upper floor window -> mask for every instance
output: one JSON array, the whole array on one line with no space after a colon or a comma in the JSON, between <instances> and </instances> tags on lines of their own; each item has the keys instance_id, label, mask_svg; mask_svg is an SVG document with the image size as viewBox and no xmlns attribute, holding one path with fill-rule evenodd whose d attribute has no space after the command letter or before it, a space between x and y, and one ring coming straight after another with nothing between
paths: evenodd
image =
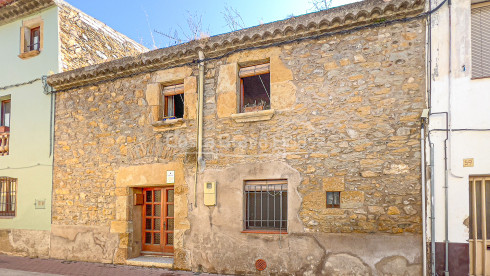
<instances>
[{"instance_id":1,"label":"upper floor window","mask_svg":"<svg viewBox=\"0 0 490 276\"><path fill-rule=\"evenodd\" d=\"M21 38L20 53L19 57L23 59L29 58L38 55L43 48L43 20L39 17L33 19L24 21L21 30Z\"/></svg>"},{"instance_id":2,"label":"upper floor window","mask_svg":"<svg viewBox=\"0 0 490 276\"><path fill-rule=\"evenodd\" d=\"M36 50L39 51L40 47L40 27L37 27L30 29L30 35L29 44L25 46L27 47L26 52L28 51L32 51Z\"/></svg>"},{"instance_id":3,"label":"upper floor window","mask_svg":"<svg viewBox=\"0 0 490 276\"><path fill-rule=\"evenodd\" d=\"M490 77L490 28L490 2L481 3L472 5L471 14L471 45L472 67L472 78L479 78Z\"/></svg>"},{"instance_id":4,"label":"upper floor window","mask_svg":"<svg viewBox=\"0 0 490 276\"><path fill-rule=\"evenodd\" d=\"M170 119L183 118L184 114L184 84L182 83L180 84L166 86L163 88L162 103L163 119Z\"/></svg>"},{"instance_id":5,"label":"upper floor window","mask_svg":"<svg viewBox=\"0 0 490 276\"><path fill-rule=\"evenodd\" d=\"M8 177L0 177L0 217L11 217L15 216L16 210L16 199L17 179Z\"/></svg>"},{"instance_id":6,"label":"upper floor window","mask_svg":"<svg viewBox=\"0 0 490 276\"><path fill-rule=\"evenodd\" d=\"M270 63L240 68L239 74L240 80L240 112L250 112L270 109Z\"/></svg>"},{"instance_id":7,"label":"upper floor window","mask_svg":"<svg viewBox=\"0 0 490 276\"><path fill-rule=\"evenodd\" d=\"M10 127L11 103L10 99L8 100L4 100L0 102L0 133L4 132L8 132Z\"/></svg>"}]
</instances>

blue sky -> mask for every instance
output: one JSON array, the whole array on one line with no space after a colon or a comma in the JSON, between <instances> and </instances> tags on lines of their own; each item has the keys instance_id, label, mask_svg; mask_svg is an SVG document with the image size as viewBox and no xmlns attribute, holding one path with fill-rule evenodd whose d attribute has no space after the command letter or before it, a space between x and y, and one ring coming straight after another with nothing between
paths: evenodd
<instances>
[{"instance_id":1,"label":"blue sky","mask_svg":"<svg viewBox=\"0 0 490 276\"><path fill-rule=\"evenodd\" d=\"M180 32L179 37L185 39L181 27L188 35L187 20L189 15L194 18L198 15L202 15L202 27L206 34L213 35L229 32L230 28L226 24L223 14L226 6L237 10L243 19L245 27L253 26L287 18L291 15L299 15L313 11L311 0L248 0L244 1L230 0L150 0L64 0L77 8L103 22L109 26L151 49L166 47L172 43L168 38L158 33L173 34L175 29ZM355 0L333 0L332 6L338 6L357 1Z\"/></svg>"}]
</instances>

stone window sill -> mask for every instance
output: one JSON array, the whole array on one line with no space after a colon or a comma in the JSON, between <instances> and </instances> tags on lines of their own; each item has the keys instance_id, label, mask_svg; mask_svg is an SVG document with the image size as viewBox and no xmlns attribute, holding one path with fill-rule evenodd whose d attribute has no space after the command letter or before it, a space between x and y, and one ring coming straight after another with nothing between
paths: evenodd
<instances>
[{"instance_id":1,"label":"stone window sill","mask_svg":"<svg viewBox=\"0 0 490 276\"><path fill-rule=\"evenodd\" d=\"M36 56L40 54L40 51L36 50L31 51L22 53L19 55L17 56L22 59L26 59Z\"/></svg>"},{"instance_id":2,"label":"stone window sill","mask_svg":"<svg viewBox=\"0 0 490 276\"><path fill-rule=\"evenodd\" d=\"M282 231L276 230L244 230L240 232L242 233L246 233L259 234L288 234L287 231L283 230Z\"/></svg>"},{"instance_id":3,"label":"stone window sill","mask_svg":"<svg viewBox=\"0 0 490 276\"><path fill-rule=\"evenodd\" d=\"M254 122L261 121L265 121L269 120L273 117L274 113L274 109L269 109L271 110L266 110L250 112L234 114L231 115L231 117L235 122L239 123Z\"/></svg>"},{"instance_id":4,"label":"stone window sill","mask_svg":"<svg viewBox=\"0 0 490 276\"><path fill-rule=\"evenodd\" d=\"M180 118L176 119L173 119L161 121L157 121L153 123L152 122L153 130L159 132L172 130L186 127L186 125L184 119Z\"/></svg>"}]
</instances>

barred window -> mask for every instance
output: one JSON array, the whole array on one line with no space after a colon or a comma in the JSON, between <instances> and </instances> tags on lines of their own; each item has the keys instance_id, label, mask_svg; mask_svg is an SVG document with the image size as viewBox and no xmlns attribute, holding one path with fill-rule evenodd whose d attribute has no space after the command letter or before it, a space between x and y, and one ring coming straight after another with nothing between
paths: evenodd
<instances>
[{"instance_id":1,"label":"barred window","mask_svg":"<svg viewBox=\"0 0 490 276\"><path fill-rule=\"evenodd\" d=\"M278 231L287 230L287 180L283 179L277 180L253 180L245 181L245 202L246 206L245 221L245 228L248 230L271 230Z\"/></svg>"},{"instance_id":2,"label":"barred window","mask_svg":"<svg viewBox=\"0 0 490 276\"><path fill-rule=\"evenodd\" d=\"M16 193L17 179L13 178L5 177L0 177L0 217L6 217L15 216L16 204Z\"/></svg>"}]
</instances>

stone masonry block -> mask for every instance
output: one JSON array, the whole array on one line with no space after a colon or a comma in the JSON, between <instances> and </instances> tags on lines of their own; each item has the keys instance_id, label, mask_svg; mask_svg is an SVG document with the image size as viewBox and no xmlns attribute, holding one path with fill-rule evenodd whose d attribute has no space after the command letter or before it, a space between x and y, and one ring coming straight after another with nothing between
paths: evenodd
<instances>
[{"instance_id":1,"label":"stone masonry block","mask_svg":"<svg viewBox=\"0 0 490 276\"><path fill-rule=\"evenodd\" d=\"M126 221L113 221L111 222L110 231L112 233L125 233L127 232L129 227L129 223Z\"/></svg>"},{"instance_id":2,"label":"stone masonry block","mask_svg":"<svg viewBox=\"0 0 490 276\"><path fill-rule=\"evenodd\" d=\"M344 191L340 193L340 197L341 208L358 208L363 206L364 202L364 192L360 191Z\"/></svg>"},{"instance_id":3,"label":"stone masonry block","mask_svg":"<svg viewBox=\"0 0 490 276\"><path fill-rule=\"evenodd\" d=\"M323 187L324 191L330 192L331 191L344 191L345 188L344 177L325 177L327 178L323 178Z\"/></svg>"},{"instance_id":4,"label":"stone masonry block","mask_svg":"<svg viewBox=\"0 0 490 276\"><path fill-rule=\"evenodd\" d=\"M150 83L152 84L148 84L146 88L146 99L149 105L151 106L160 105L161 89L161 87L159 83Z\"/></svg>"}]
</instances>

